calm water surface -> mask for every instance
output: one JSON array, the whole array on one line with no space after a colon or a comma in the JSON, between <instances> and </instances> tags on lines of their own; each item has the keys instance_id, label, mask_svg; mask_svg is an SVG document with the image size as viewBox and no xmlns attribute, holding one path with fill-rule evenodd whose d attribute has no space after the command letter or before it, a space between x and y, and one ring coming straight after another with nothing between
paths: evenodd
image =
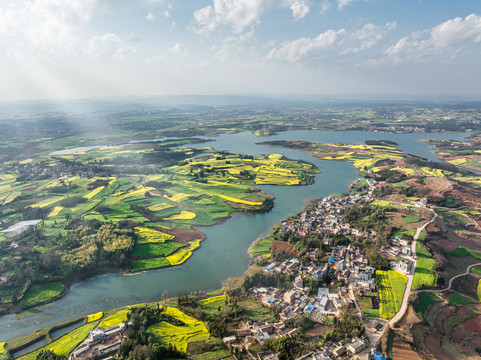
<instances>
[{"instance_id":1,"label":"calm water surface","mask_svg":"<svg viewBox=\"0 0 481 360\"><path fill-rule=\"evenodd\" d=\"M28 334L38 329L100 311L104 311L120 306L142 302L159 300L163 291L167 290L171 297L197 290L212 290L220 287L227 277L241 275L247 268L249 261L247 250L251 243L258 238L268 234L273 226L281 220L302 210L307 200L324 196L330 193L340 193L346 191L349 183L357 178L357 173L351 163L319 160L312 157L308 152L257 145L254 143L269 140L299 140L323 142L335 142L352 144L366 140L376 140L385 139L395 141L403 151L433 160L437 160L427 145L418 141L420 139L463 139L466 135L461 133L417 134L392 134L361 132L292 131L265 138L257 138L246 132L232 135L223 135L215 138L215 142L194 145L198 147L211 147L236 153L256 155L263 153L280 153L292 159L299 159L313 162L322 172L315 177L315 184L308 186L287 187L277 186L259 186L263 191L275 196L275 207L268 213L252 215L237 214L223 224L200 229L207 237L202 245L186 263L178 267L135 274L126 276L119 274L110 274L99 276L72 286L68 294L60 300L45 306L34 315L18 320L12 315L0 316L0 342Z\"/></svg>"}]
</instances>

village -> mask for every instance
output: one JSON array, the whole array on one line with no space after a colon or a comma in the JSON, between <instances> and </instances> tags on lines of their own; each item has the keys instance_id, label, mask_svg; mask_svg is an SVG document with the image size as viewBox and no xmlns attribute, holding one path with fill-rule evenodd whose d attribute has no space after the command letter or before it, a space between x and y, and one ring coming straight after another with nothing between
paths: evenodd
<instances>
[{"instance_id":1,"label":"village","mask_svg":"<svg viewBox=\"0 0 481 360\"><path fill-rule=\"evenodd\" d=\"M328 246L330 250L325 256L327 262L318 262L317 249L311 249L303 256L312 259L307 266L294 257L281 261L273 261L262 270L269 274L291 274L295 276L292 285L286 292L274 287L252 287L249 292L266 307L277 306L280 310L280 320L276 323L246 323L237 330L235 335L225 337L223 341L233 347L237 347L248 351L250 345L256 342L263 343L266 339L287 336L293 336L298 333L297 328L287 328L285 322L297 316L306 317L317 323L322 324L329 318L340 316L342 312L355 306L358 310L355 297L368 296L376 291L376 269L368 265L368 258L362 249L354 246L352 242L346 245L334 246L333 235L344 235L356 238L376 238L375 230L362 230L354 228L343 220L342 213L345 207L355 205L361 202L371 202L377 181L367 179L368 188L365 192L341 196L328 196L316 202L313 206L281 224L277 231L299 236L305 236L312 233L323 235L323 244ZM383 358L383 355L375 352L375 344L384 329L385 321L378 319L363 320L366 330L365 336L346 338L339 341L328 341L316 351L311 352L295 360L321 360L356 356L360 359ZM271 351L258 354L258 360L278 360L278 354ZM401 239L393 239L398 242L392 245L399 253L409 246ZM321 284L314 293L304 282L308 279ZM379 308L378 297L370 296L374 308ZM402 249L396 245L406 244Z\"/></svg>"},{"instance_id":2,"label":"village","mask_svg":"<svg viewBox=\"0 0 481 360\"><path fill-rule=\"evenodd\" d=\"M226 346L238 352L246 353L254 360L279 360L279 355L273 351L264 351L254 356L248 349L254 345L263 344L268 339L296 336L299 332L298 328L291 326L290 320L301 317L307 318L320 325L327 323L344 312L359 309L356 299L363 296L370 296L373 306L379 308L378 298L370 295L376 292L376 269L370 266L367 255L351 242L341 245L335 245L332 238L336 235L344 235L353 238L376 238L376 232L372 230L362 230L354 228L343 220L342 213L345 207L371 201L376 182L372 180L367 180L368 187L364 192L341 196L328 196L317 201L296 217L282 223L277 231L303 236L313 233L322 235L323 243L329 250L323 257L324 261L319 261L318 249L309 249L303 257L309 259L309 263L301 263L297 257L290 257L282 261L273 261L263 268L265 274L290 274L294 280L289 288L284 290L274 287L253 287L249 289L249 295L268 308L276 307L280 313L278 322L254 321L242 321L234 333L221 339ZM364 319L360 318L366 329L364 335L347 337L338 341L325 341L323 345L296 360L321 360L358 357L360 359L383 358L381 354L375 352L375 345L384 329L385 321L381 319ZM124 337L124 329L129 324L122 324L116 327L106 329L96 328L91 331L89 336L71 355L70 359L89 358L102 358L117 351ZM383 251L392 254L393 259L400 253L410 256L408 242L397 237ZM320 286L313 291L312 287L305 285L313 281Z\"/></svg>"}]
</instances>

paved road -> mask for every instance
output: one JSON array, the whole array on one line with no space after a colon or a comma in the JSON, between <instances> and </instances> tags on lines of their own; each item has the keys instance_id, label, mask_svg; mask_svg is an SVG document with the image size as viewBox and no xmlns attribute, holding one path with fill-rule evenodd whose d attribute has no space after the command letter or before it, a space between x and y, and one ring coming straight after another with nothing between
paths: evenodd
<instances>
[{"instance_id":1,"label":"paved road","mask_svg":"<svg viewBox=\"0 0 481 360\"><path fill-rule=\"evenodd\" d=\"M394 317L389 321L389 325L392 327L403 317L408 308L408 300L411 293L411 289L413 281L414 275L415 270L417 265L417 256L418 255L413 255L413 264L411 274L407 276L408 278L408 282L405 291L400 309ZM412 245L412 253L416 254L416 243L419 236L422 230L426 228L426 226L433 222L437 218L437 214L434 213L433 217L428 221L418 228L413 238Z\"/></svg>"},{"instance_id":2,"label":"paved road","mask_svg":"<svg viewBox=\"0 0 481 360\"><path fill-rule=\"evenodd\" d=\"M414 292L416 293L438 293L445 292L451 290L452 284L455 279L465 276L470 274L471 269L476 266L481 266L481 262L479 263L472 264L468 266L466 272L457 275L453 277L449 280L448 287L443 289L432 289L420 290Z\"/></svg>"}]
</instances>

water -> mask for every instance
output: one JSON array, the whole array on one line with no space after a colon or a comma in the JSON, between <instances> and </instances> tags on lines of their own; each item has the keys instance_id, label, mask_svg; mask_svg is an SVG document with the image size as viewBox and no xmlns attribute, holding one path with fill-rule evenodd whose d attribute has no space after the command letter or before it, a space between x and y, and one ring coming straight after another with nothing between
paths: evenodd
<instances>
[{"instance_id":1,"label":"water","mask_svg":"<svg viewBox=\"0 0 481 360\"><path fill-rule=\"evenodd\" d=\"M46 339L44 338L32 344L17 352L11 355L15 358L19 357L30 352L38 349L46 345L47 345Z\"/></svg>"},{"instance_id":2,"label":"water","mask_svg":"<svg viewBox=\"0 0 481 360\"><path fill-rule=\"evenodd\" d=\"M84 322L83 318L82 320L76 322L68 326L61 328L50 333L51 338L53 339L57 339L57 338L78 327L84 323Z\"/></svg>"},{"instance_id":3,"label":"water","mask_svg":"<svg viewBox=\"0 0 481 360\"><path fill-rule=\"evenodd\" d=\"M88 151L92 150L109 146L110 145L99 145L95 146L90 146L78 147L67 149L59 150L49 153L49 155L69 155L77 153L83 151Z\"/></svg>"},{"instance_id":4,"label":"water","mask_svg":"<svg viewBox=\"0 0 481 360\"><path fill-rule=\"evenodd\" d=\"M18 320L11 315L0 317L0 342L28 334L39 328L47 327L85 315L125 305L161 299L161 294L165 289L172 296L199 290L212 290L220 287L227 277L241 275L247 268L249 261L247 250L253 241L270 232L271 227L283 219L300 211L304 208L306 200L322 197L330 193L341 193L347 190L350 182L358 178L356 169L349 163L320 160L311 157L309 152L272 147L254 144L267 140L299 140L323 142L336 142L352 144L365 140L376 140L385 139L397 142L402 150L432 160L436 159L427 145L416 140L423 139L453 139L462 140L466 135L462 133L410 134L393 134L358 132L293 131L265 138L257 138L247 133L220 136L208 146L221 150L227 150L231 152L258 155L262 153L280 153L290 158L309 161L315 164L322 172L315 177L315 184L307 186L288 187L276 186L258 186L264 191L276 197L274 209L267 213L253 215L237 214L223 224L199 229L206 234L207 239L188 261L181 266L130 275L110 274L99 276L72 286L68 294L61 299L45 306L43 310L35 315ZM205 147L205 144L196 144L197 147Z\"/></svg>"}]
</instances>

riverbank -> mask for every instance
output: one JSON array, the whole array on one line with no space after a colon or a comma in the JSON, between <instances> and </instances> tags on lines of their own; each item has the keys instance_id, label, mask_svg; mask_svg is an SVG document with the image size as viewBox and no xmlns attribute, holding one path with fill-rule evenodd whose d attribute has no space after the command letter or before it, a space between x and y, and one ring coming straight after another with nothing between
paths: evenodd
<instances>
[{"instance_id":1,"label":"riverbank","mask_svg":"<svg viewBox=\"0 0 481 360\"><path fill-rule=\"evenodd\" d=\"M37 328L36 318L42 316L41 325L50 323L54 320L46 320L44 315L63 318L68 317L73 312L87 313L87 307L99 311L111 308L116 304L131 304L144 299L158 299L165 288L171 295L203 289L214 289L220 287L226 276L237 276L244 273L249 260L247 249L253 240L266 235L271 231L271 227L305 207L305 201L332 193L341 193L347 190L349 182L357 178L356 170L348 163L331 162L313 159L307 152L278 149L286 157L314 162L322 173L316 176L316 184L303 187L290 187L288 191L276 186L259 186L262 190L276 197L276 205L273 210L266 214L257 214L250 217L240 214L231 218L224 224L210 228L200 228L209 238L203 243L198 255L190 259L184 266L139 274L132 276L124 276L117 274L100 276L74 286L66 297L59 301L47 306L41 313L24 319L21 324L8 316L0 319L0 325L9 326L12 335ZM247 151L254 155L272 152L272 148L253 144L259 140L246 133L234 135L235 141L229 136L222 136L216 139L218 148L240 153ZM355 143L361 138L383 138L388 134L364 133L329 133L312 131L308 132L281 133L278 137L308 139L327 139ZM425 144L421 144L414 141L423 134L395 136L394 141L410 149L427 148ZM156 287L140 285L156 283ZM443 134L452 138L454 134ZM102 287L104 291L97 291Z\"/></svg>"}]
</instances>

